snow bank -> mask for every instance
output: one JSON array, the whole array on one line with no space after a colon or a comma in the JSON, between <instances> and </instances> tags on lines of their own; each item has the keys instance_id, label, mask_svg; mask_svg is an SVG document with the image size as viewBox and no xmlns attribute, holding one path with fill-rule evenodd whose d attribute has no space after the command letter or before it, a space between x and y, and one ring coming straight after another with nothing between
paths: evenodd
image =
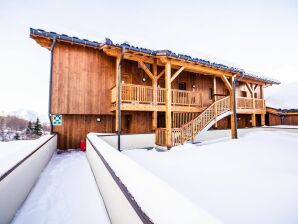
<instances>
[{"instance_id":1,"label":"snow bank","mask_svg":"<svg viewBox=\"0 0 298 224\"><path fill-rule=\"evenodd\" d=\"M133 197L144 213L149 217L152 222L161 224L166 223L221 223L218 219L211 215L203 209L197 206L180 194L175 190L160 179L150 173L129 158L118 151L95 134L88 134L88 137L92 143L96 146L100 153ZM117 208L125 206L117 204L117 198L115 194L114 200L107 200L109 192L102 191L102 188L106 188L105 184L108 182L107 178L109 178L102 170L94 170L96 177L98 173L102 175L98 177L99 181L98 185L100 188L106 205L112 221L114 223L112 210L116 207ZM93 150L91 145L87 143L87 156L89 152L91 164L96 164L92 162L92 157L100 157L95 153L91 153ZM119 209L116 215L120 216L122 212L124 218L127 211L124 209ZM124 219L121 223L125 223Z\"/></svg>"},{"instance_id":2,"label":"snow bank","mask_svg":"<svg viewBox=\"0 0 298 224\"><path fill-rule=\"evenodd\" d=\"M124 153L152 173L163 180L194 203L218 217L225 223L259 224L268 223L273 224L298 223L298 148L298 134L288 133L280 131L270 131L252 132L237 140L222 139L211 144L197 145L188 144L176 147L167 152L162 152L141 149L124 151Z\"/></svg>"},{"instance_id":3,"label":"snow bank","mask_svg":"<svg viewBox=\"0 0 298 224\"><path fill-rule=\"evenodd\" d=\"M33 224L46 223L64 224L73 223L96 223L105 224L110 222L100 195L84 152L71 152L73 153L54 154L54 155L46 168L42 173L27 199L13 221L14 224L23 223L29 223Z\"/></svg>"},{"instance_id":4,"label":"snow bank","mask_svg":"<svg viewBox=\"0 0 298 224\"><path fill-rule=\"evenodd\" d=\"M264 93L265 91L266 106L269 107L277 109L298 109L298 96L297 98L298 92L298 82L293 82L295 83L287 83L278 85L274 85L265 89Z\"/></svg>"},{"instance_id":5,"label":"snow bank","mask_svg":"<svg viewBox=\"0 0 298 224\"><path fill-rule=\"evenodd\" d=\"M5 142L1 142L0 140L0 176L28 155L38 147L50 138L53 136L51 135L45 135L35 140L24 140Z\"/></svg>"}]
</instances>

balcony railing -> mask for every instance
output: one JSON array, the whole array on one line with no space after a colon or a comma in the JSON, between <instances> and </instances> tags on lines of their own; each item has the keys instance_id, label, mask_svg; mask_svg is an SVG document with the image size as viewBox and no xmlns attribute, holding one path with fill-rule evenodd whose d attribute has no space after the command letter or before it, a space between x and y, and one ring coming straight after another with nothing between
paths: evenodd
<instances>
[{"instance_id":1,"label":"balcony railing","mask_svg":"<svg viewBox=\"0 0 298 224\"><path fill-rule=\"evenodd\" d=\"M122 90L121 101L128 103L138 103L149 104L154 103L154 91L153 87L149 86L130 84L122 84ZM186 106L195 106L202 107L202 97L201 93L197 92L188 91L173 89L171 92L171 99L173 105ZM166 98L166 88L158 88L156 91L156 104L165 104ZM112 103L116 103L117 90L115 86L111 91L111 97Z\"/></svg>"},{"instance_id":2,"label":"balcony railing","mask_svg":"<svg viewBox=\"0 0 298 224\"><path fill-rule=\"evenodd\" d=\"M121 101L125 103L148 104L154 104L154 91L153 87L149 86L130 84L122 84L122 92ZM188 106L203 107L202 98L202 94L199 92L195 92L175 89L171 89L171 94L172 106ZM253 109L254 107L253 99L244 97L237 97L237 109ZM164 105L166 100L166 88L156 88L156 105ZM255 99L255 109L260 110L265 109L265 99ZM112 103L116 103L117 93L117 89L115 86L111 91L111 99Z\"/></svg>"},{"instance_id":3,"label":"balcony railing","mask_svg":"<svg viewBox=\"0 0 298 224\"><path fill-rule=\"evenodd\" d=\"M253 98L239 97L237 97L237 109L252 109L254 108L253 106ZM255 100L255 109L265 109L265 100L263 99L254 99Z\"/></svg>"}]
</instances>

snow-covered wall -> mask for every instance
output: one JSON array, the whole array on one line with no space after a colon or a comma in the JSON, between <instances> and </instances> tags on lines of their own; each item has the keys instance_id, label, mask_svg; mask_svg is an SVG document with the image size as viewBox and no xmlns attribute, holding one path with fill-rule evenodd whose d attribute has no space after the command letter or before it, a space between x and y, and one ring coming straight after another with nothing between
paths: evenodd
<instances>
[{"instance_id":1,"label":"snow-covered wall","mask_svg":"<svg viewBox=\"0 0 298 224\"><path fill-rule=\"evenodd\" d=\"M155 145L155 135L154 133L150 133L148 134L131 134L121 135L121 149L126 149L124 150L139 148L151 147ZM114 135L109 135L101 136L101 140L102 139L112 146L112 147L117 148L117 135L113 134ZM136 140L137 138L137 142Z\"/></svg>"},{"instance_id":2,"label":"snow-covered wall","mask_svg":"<svg viewBox=\"0 0 298 224\"><path fill-rule=\"evenodd\" d=\"M96 134L90 133L87 137L87 157L97 182L98 186L103 198L112 223L154 223L164 224L187 223L222 223L217 218L211 215L206 211L194 204L163 181L152 174L143 168L124 154L118 151ZM138 139L134 139L136 142Z\"/></svg>"},{"instance_id":3,"label":"snow-covered wall","mask_svg":"<svg viewBox=\"0 0 298 224\"><path fill-rule=\"evenodd\" d=\"M28 155L23 157L22 160L17 163L7 172L0 176L0 224L5 224L10 222L14 216L17 210L21 205L28 195L39 176L42 171L52 156L57 147L57 135L53 135L43 139L38 147L33 146L31 151Z\"/></svg>"}]
</instances>

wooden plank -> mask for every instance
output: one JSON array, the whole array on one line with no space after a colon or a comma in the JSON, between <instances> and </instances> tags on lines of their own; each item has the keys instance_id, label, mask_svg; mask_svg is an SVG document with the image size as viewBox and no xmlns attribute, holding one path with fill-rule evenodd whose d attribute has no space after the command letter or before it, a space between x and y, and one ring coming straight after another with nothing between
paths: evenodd
<instances>
[{"instance_id":1,"label":"wooden plank","mask_svg":"<svg viewBox=\"0 0 298 224\"><path fill-rule=\"evenodd\" d=\"M168 61L165 66L165 77L166 99L166 138L166 146L168 149L171 148L172 144L172 140L171 121L171 99L171 65Z\"/></svg>"},{"instance_id":2,"label":"wooden plank","mask_svg":"<svg viewBox=\"0 0 298 224\"><path fill-rule=\"evenodd\" d=\"M171 82L172 82L176 79L174 78L177 78L180 73L184 70L184 67L181 67L181 68L177 70L171 78Z\"/></svg>"}]
</instances>

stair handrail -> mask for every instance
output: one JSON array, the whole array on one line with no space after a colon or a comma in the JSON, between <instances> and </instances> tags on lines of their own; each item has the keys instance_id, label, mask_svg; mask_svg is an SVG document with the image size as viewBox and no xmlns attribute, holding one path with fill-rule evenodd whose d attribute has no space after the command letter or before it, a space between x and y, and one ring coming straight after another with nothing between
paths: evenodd
<instances>
[{"instance_id":1,"label":"stair handrail","mask_svg":"<svg viewBox=\"0 0 298 224\"><path fill-rule=\"evenodd\" d=\"M194 125L195 122L198 122L198 120L204 118L204 115L208 113L211 115L212 109L214 114L216 114L216 117L230 110L230 107L225 107L224 111L217 107L223 102L226 101L230 101L230 96L228 96L226 97L221 99L217 101L216 101L208 107L200 114L197 117L181 126L180 131L182 136L181 137L181 144L183 144L185 140L190 140L190 135L192 139L197 133L203 129L215 118L214 116L210 116L210 119L206 120L200 128L196 127L199 125ZM226 103L229 104L229 102ZM215 111L216 109L216 113Z\"/></svg>"}]
</instances>

